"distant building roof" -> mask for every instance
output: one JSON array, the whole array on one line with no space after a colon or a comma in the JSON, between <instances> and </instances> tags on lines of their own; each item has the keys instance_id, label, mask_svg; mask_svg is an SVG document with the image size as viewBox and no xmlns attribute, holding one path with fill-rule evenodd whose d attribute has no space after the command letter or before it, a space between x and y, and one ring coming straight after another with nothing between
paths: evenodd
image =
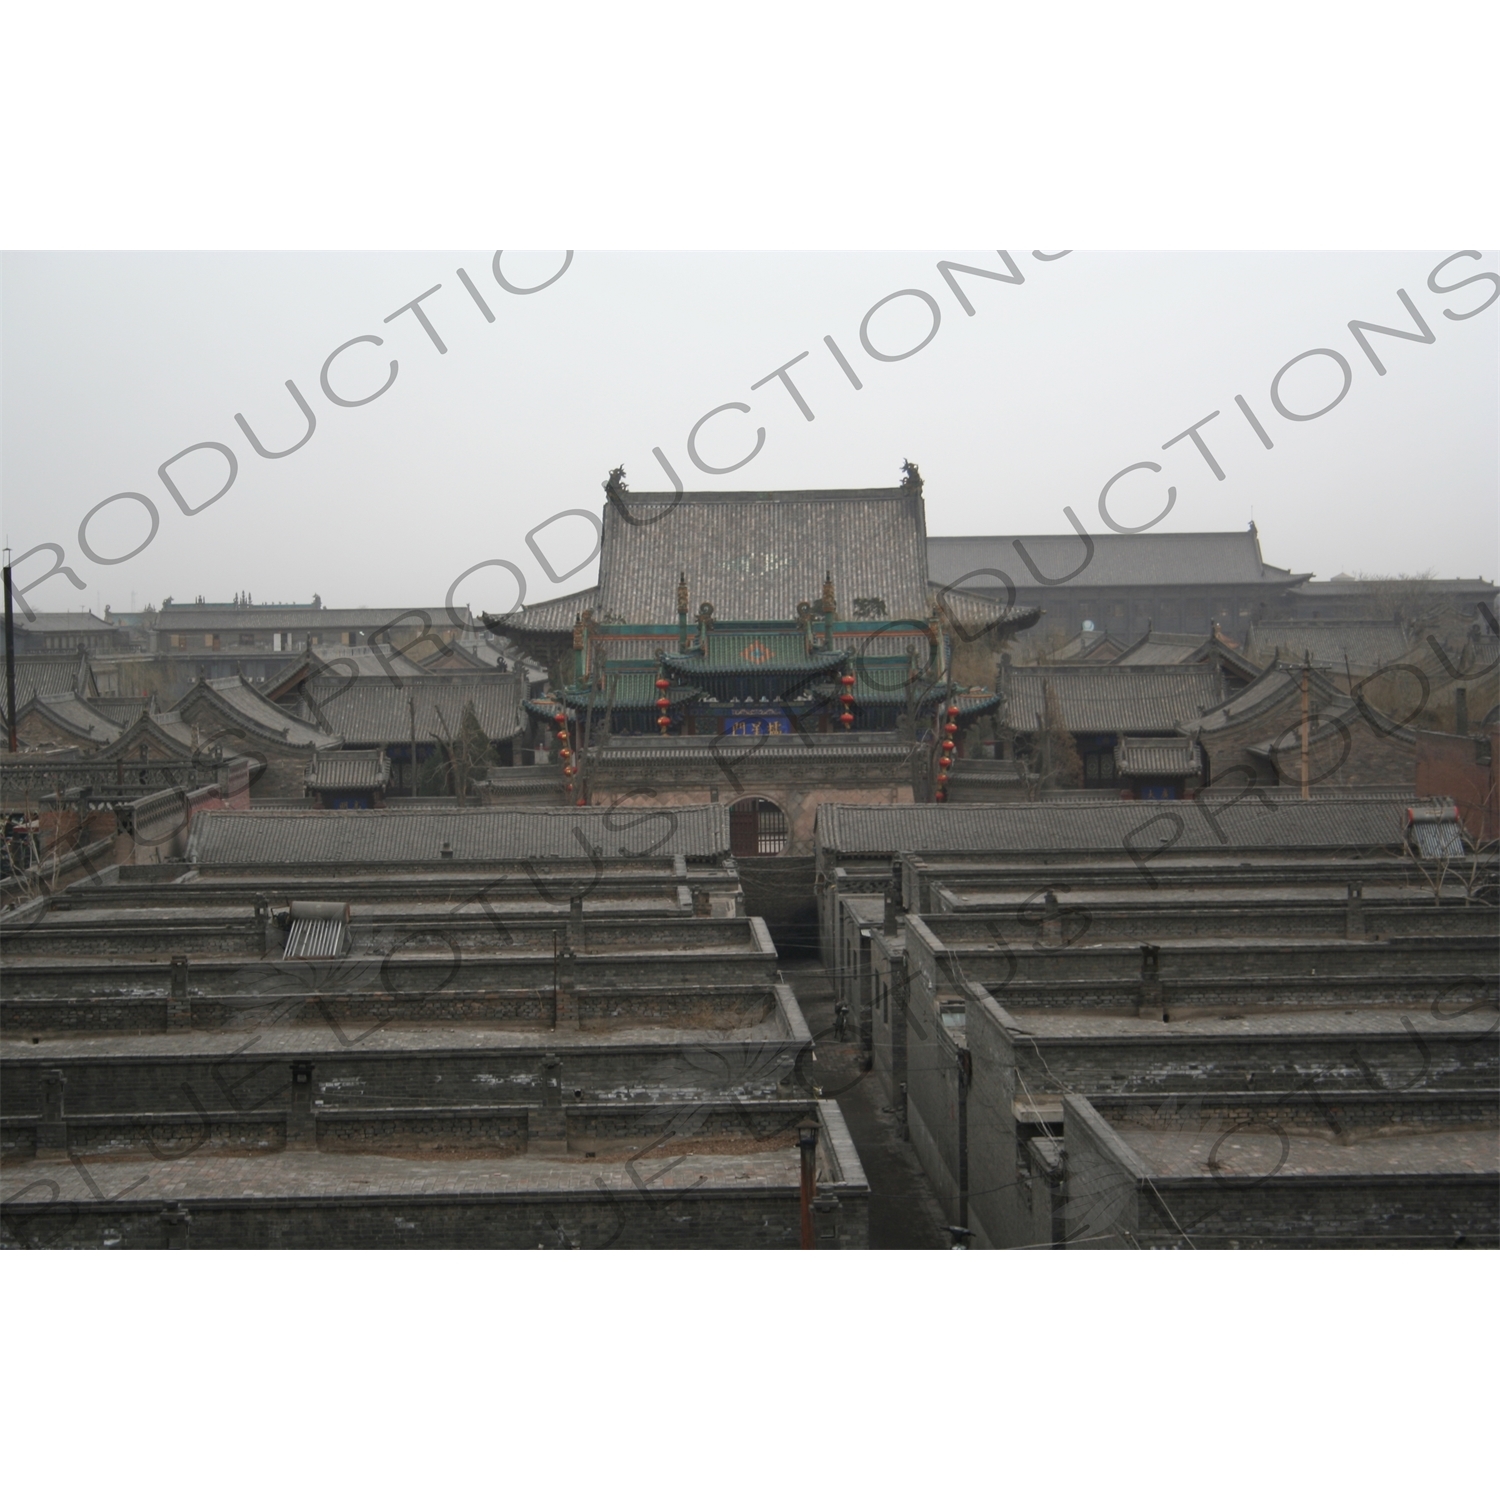
<instances>
[{"instance_id":1,"label":"distant building roof","mask_svg":"<svg viewBox=\"0 0 1500 1500\"><path fill-rule=\"evenodd\" d=\"M1046 653L1050 661L1094 660L1105 661L1117 658L1124 646L1107 629L1082 630L1055 650Z\"/></svg>"},{"instance_id":2,"label":"distant building roof","mask_svg":"<svg viewBox=\"0 0 1500 1500\"><path fill-rule=\"evenodd\" d=\"M455 605L450 616L447 606L334 609L295 604L283 605L184 604L173 603L164 606L156 615L156 629L170 632L258 630L269 631L298 630L361 630L369 634L388 629L399 634L429 628L436 631L469 627L469 617L466 608Z\"/></svg>"},{"instance_id":3,"label":"distant building roof","mask_svg":"<svg viewBox=\"0 0 1500 1500\"><path fill-rule=\"evenodd\" d=\"M717 619L728 621L792 620L800 601L817 602L827 573L833 578L841 618L853 618L856 599L879 599L886 619L927 619L930 608L923 502L919 483L892 488L755 492L628 493L609 500L604 509L597 612L601 623L648 624L675 619L679 577L685 575L694 611L701 600L712 600Z\"/></svg>"},{"instance_id":4,"label":"distant building roof","mask_svg":"<svg viewBox=\"0 0 1500 1500\"><path fill-rule=\"evenodd\" d=\"M32 656L18 652L15 659L16 699L18 709L33 696L48 696L77 692L90 699L96 695L96 686L88 656L81 651L73 655ZM6 707L3 696L4 655L0 652L0 717L4 714Z\"/></svg>"},{"instance_id":5,"label":"distant building roof","mask_svg":"<svg viewBox=\"0 0 1500 1500\"><path fill-rule=\"evenodd\" d=\"M1152 629L1129 646L1115 659L1116 663L1142 665L1176 665L1190 662L1205 642L1201 635L1163 632Z\"/></svg>"},{"instance_id":6,"label":"distant building roof","mask_svg":"<svg viewBox=\"0 0 1500 1500\"><path fill-rule=\"evenodd\" d=\"M1325 796L1307 800L1241 794L1220 799L1201 796L1193 801L1157 804L1097 801L991 804L873 806L824 803L817 810L816 839L819 848L841 856L883 857L900 853L1017 853L1080 852L1153 854L1276 848L1357 852L1372 849L1400 849L1405 836L1407 809L1415 804L1409 795Z\"/></svg>"},{"instance_id":7,"label":"distant building roof","mask_svg":"<svg viewBox=\"0 0 1500 1500\"><path fill-rule=\"evenodd\" d=\"M1090 537L1094 553L1086 568L1064 586L1078 591L1119 587L1163 587L1238 584L1291 585L1310 577L1263 563L1257 532L1153 532L1126 536L1102 530ZM1063 579L1080 567L1086 555L1085 543L1074 533L1057 535L930 537L926 543L931 577L946 584L962 580L967 588L988 592L1005 587L997 572L1022 590L1051 586L1037 580L1016 548L1018 540L1044 578Z\"/></svg>"},{"instance_id":8,"label":"distant building roof","mask_svg":"<svg viewBox=\"0 0 1500 1500\"><path fill-rule=\"evenodd\" d=\"M121 628L117 623L102 619L89 610L58 612L46 612L38 611L33 619L27 619L24 610L17 608L14 612L14 626L17 631L24 631L29 634L56 633L104 632L112 634Z\"/></svg>"},{"instance_id":9,"label":"distant building roof","mask_svg":"<svg viewBox=\"0 0 1500 1500\"><path fill-rule=\"evenodd\" d=\"M25 705L18 704L17 715L18 723L30 716L40 718L67 734L102 746L116 739L120 732L119 724L98 711L92 702L75 693L69 693L34 697Z\"/></svg>"},{"instance_id":10,"label":"distant building roof","mask_svg":"<svg viewBox=\"0 0 1500 1500\"><path fill-rule=\"evenodd\" d=\"M558 634L571 631L580 615L586 610L597 610L599 595L597 586L537 603L530 604L502 616L482 615L485 626L495 633L507 636L512 629L522 638L529 634Z\"/></svg>"},{"instance_id":11,"label":"distant building roof","mask_svg":"<svg viewBox=\"0 0 1500 1500\"><path fill-rule=\"evenodd\" d=\"M1300 691L1301 666L1294 668L1284 660L1265 667L1259 675L1236 692L1199 716L1183 721L1184 730L1193 734L1217 731L1251 718L1275 704L1287 694ZM1311 701L1320 704L1351 701L1317 668L1309 669L1309 692Z\"/></svg>"},{"instance_id":12,"label":"distant building roof","mask_svg":"<svg viewBox=\"0 0 1500 1500\"><path fill-rule=\"evenodd\" d=\"M1297 589L1298 596L1306 598L1348 598L1401 586L1404 580L1372 579L1357 579L1347 575L1337 575L1332 579L1325 581L1311 581L1301 584ZM1477 576L1472 579L1424 579L1410 581L1410 586L1423 592L1492 595L1496 592L1496 584Z\"/></svg>"},{"instance_id":13,"label":"distant building roof","mask_svg":"<svg viewBox=\"0 0 1500 1500\"><path fill-rule=\"evenodd\" d=\"M533 858L577 860L684 856L694 858L726 857L729 852L728 807L722 803L687 807L653 808L518 809L490 807L428 810L334 812L210 811L193 820L188 858L206 865L438 861L446 844L455 860L498 861Z\"/></svg>"},{"instance_id":14,"label":"distant building roof","mask_svg":"<svg viewBox=\"0 0 1500 1500\"><path fill-rule=\"evenodd\" d=\"M1045 710L1045 687L1050 684L1054 691L1063 726L1072 733L1145 733L1169 731L1197 717L1226 696L1218 669L1207 665L1166 667L1110 664L1012 667L1002 681L1008 700L1008 722L1016 731L1033 731Z\"/></svg>"},{"instance_id":15,"label":"distant building roof","mask_svg":"<svg viewBox=\"0 0 1500 1500\"><path fill-rule=\"evenodd\" d=\"M374 677L337 678L331 673L310 679L303 690L320 722L350 745L382 745L406 742L413 737L413 710L415 714L415 738L424 742L452 739L459 734L466 706L472 703L483 735L493 741L508 740L520 731L524 683L516 675L496 672L488 677L448 677L432 673L396 682Z\"/></svg>"},{"instance_id":16,"label":"distant building roof","mask_svg":"<svg viewBox=\"0 0 1500 1500\"><path fill-rule=\"evenodd\" d=\"M322 645L308 649L311 655L336 674L376 677L387 680L394 676L424 676L425 669L400 650L382 644L376 647L364 646Z\"/></svg>"},{"instance_id":17,"label":"distant building roof","mask_svg":"<svg viewBox=\"0 0 1500 1500\"><path fill-rule=\"evenodd\" d=\"M1265 658L1278 650L1282 658L1300 663L1306 654L1315 666L1342 671L1346 659L1352 664L1378 666L1404 656L1411 643L1404 628L1392 620L1292 620L1263 620L1250 625L1246 649Z\"/></svg>"},{"instance_id":18,"label":"distant building roof","mask_svg":"<svg viewBox=\"0 0 1500 1500\"><path fill-rule=\"evenodd\" d=\"M190 725L199 706L207 706L249 731L289 744L328 749L337 747L339 739L286 712L240 676L199 680L174 706L174 712Z\"/></svg>"}]
</instances>

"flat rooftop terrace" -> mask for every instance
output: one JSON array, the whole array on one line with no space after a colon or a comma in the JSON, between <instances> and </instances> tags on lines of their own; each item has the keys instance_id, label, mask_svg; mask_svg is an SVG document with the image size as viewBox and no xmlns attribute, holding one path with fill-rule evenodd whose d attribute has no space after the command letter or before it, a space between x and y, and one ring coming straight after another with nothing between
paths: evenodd
<instances>
[{"instance_id":1,"label":"flat rooftop terrace","mask_svg":"<svg viewBox=\"0 0 1500 1500\"><path fill-rule=\"evenodd\" d=\"M1220 1016L1195 1015L1166 1022L1152 1016L1117 1016L1005 1006L1005 1014L1020 1034L1040 1040L1147 1039L1237 1039L1331 1037L1335 1038L1386 1037L1397 1040L1416 1034L1434 1037L1487 1035L1494 1037L1496 1050L1500 1052L1500 1007L1468 1010L1469 1001L1451 1001L1451 1014L1433 1014L1430 1004L1417 1001L1409 1014L1380 1009L1292 1011Z\"/></svg>"},{"instance_id":2,"label":"flat rooftop terrace","mask_svg":"<svg viewBox=\"0 0 1500 1500\"><path fill-rule=\"evenodd\" d=\"M1218 1181L1333 1177L1469 1175L1500 1174L1500 1134L1492 1124L1458 1128L1426 1127L1404 1132L1395 1127L1377 1134L1342 1136L1305 1133L1303 1129L1272 1130L1205 1114L1188 1129L1150 1129L1116 1124L1115 1133L1154 1178L1208 1178Z\"/></svg>"},{"instance_id":3,"label":"flat rooftop terrace","mask_svg":"<svg viewBox=\"0 0 1500 1500\"><path fill-rule=\"evenodd\" d=\"M501 1157L424 1160L401 1156L284 1151L242 1156L201 1153L181 1163L157 1161L145 1153L135 1159L91 1158L86 1163L87 1178L71 1162L25 1161L0 1168L6 1202L34 1196L43 1202L99 1201L93 1189L124 1206L141 1201L263 1200L498 1195L594 1192L639 1195L643 1179L651 1196L704 1188L797 1188L801 1172L794 1131L790 1143L783 1132L759 1145L743 1137L725 1139L723 1151L695 1141L690 1155L671 1140L644 1152L626 1145L559 1156L514 1155ZM57 1197L40 1192L47 1183L57 1187Z\"/></svg>"},{"instance_id":4,"label":"flat rooftop terrace","mask_svg":"<svg viewBox=\"0 0 1500 1500\"><path fill-rule=\"evenodd\" d=\"M143 1059L158 1058L216 1060L273 1053L313 1057L331 1053L341 1057L502 1051L512 1049L534 1052L540 1047L559 1053L582 1051L693 1048L733 1043L811 1039L799 1012L781 1009L750 1025L691 1028L644 1024L612 1027L607 1032L433 1023L416 1026L379 1022L352 1036L315 1020L303 1025L274 1025L158 1033L88 1033L42 1036L35 1042L9 1037L0 1046L0 1058L8 1062L59 1064L67 1060Z\"/></svg>"},{"instance_id":5,"label":"flat rooftop terrace","mask_svg":"<svg viewBox=\"0 0 1500 1500\"><path fill-rule=\"evenodd\" d=\"M1341 906L1347 904L1349 880L1247 886L1221 883L1151 887L1145 883L1070 890L1065 883L1031 882L1021 889L1014 885L949 886L940 881L933 882L933 892L955 914L999 908L1013 910L1029 902L1036 907L1046 892L1053 892L1060 907L1072 909L1146 906L1167 908L1205 906L1257 907L1262 905L1324 903ZM1432 888L1414 877L1408 881L1373 882L1361 875L1364 904L1411 903L1428 908L1465 906L1456 886L1442 903L1435 902ZM1493 919L1500 925L1500 911L1488 907Z\"/></svg>"}]
</instances>

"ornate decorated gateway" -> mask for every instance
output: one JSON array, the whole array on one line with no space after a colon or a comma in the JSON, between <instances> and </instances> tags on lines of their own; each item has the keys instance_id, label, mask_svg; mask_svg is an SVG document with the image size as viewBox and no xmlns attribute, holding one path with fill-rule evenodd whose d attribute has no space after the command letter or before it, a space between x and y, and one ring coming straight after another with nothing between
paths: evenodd
<instances>
[{"instance_id":1,"label":"ornate decorated gateway","mask_svg":"<svg viewBox=\"0 0 1500 1500\"><path fill-rule=\"evenodd\" d=\"M754 737L807 744L810 737L843 736L940 741L955 705L959 724L997 707L991 679L975 690L954 679L955 648L980 640L992 647L1035 622L1037 610L1015 610L928 582L922 480L914 464L906 464L900 486L874 489L632 494L618 468L608 476L597 587L502 616L484 616L485 625L549 667L550 696L527 704L538 724L568 736L558 742L573 762L581 734L600 746L620 736L711 742Z\"/></svg>"}]
</instances>

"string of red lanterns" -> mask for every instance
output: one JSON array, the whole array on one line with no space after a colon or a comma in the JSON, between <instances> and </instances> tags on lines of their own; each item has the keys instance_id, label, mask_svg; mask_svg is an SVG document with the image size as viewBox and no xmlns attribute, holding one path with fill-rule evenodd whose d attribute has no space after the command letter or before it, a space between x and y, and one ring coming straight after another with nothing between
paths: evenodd
<instances>
[{"instance_id":1,"label":"string of red lanterns","mask_svg":"<svg viewBox=\"0 0 1500 1500\"><path fill-rule=\"evenodd\" d=\"M848 674L841 676L840 681L843 690L838 699L844 706L839 718L846 732L851 730L855 717L852 711L855 698L851 690L856 680L853 675Z\"/></svg>"},{"instance_id":2,"label":"string of red lanterns","mask_svg":"<svg viewBox=\"0 0 1500 1500\"><path fill-rule=\"evenodd\" d=\"M954 760L955 741L959 711L957 706L950 704L946 711L946 721L940 746L941 753L938 760L939 771L936 780L935 800L939 802L946 801L949 772Z\"/></svg>"}]
</instances>

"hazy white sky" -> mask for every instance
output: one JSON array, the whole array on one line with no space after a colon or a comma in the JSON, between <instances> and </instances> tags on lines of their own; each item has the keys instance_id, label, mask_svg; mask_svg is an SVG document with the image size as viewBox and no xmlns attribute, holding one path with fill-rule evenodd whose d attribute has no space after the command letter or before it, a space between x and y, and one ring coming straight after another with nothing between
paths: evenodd
<instances>
[{"instance_id":1,"label":"hazy white sky","mask_svg":"<svg viewBox=\"0 0 1500 1500\"><path fill-rule=\"evenodd\" d=\"M1066 530L1065 505L1096 530L1100 487L1119 470L1148 459L1164 467L1121 480L1110 509L1124 525L1155 516L1171 483L1179 497L1162 530L1241 529L1255 517L1267 560L1296 570L1497 574L1497 333L1500 305L1458 321L1496 289L1487 281L1438 295L1427 277L1458 246L1416 253L1076 253L1048 262L1014 248L1024 285L958 277L976 312L969 317L937 268L941 259L1003 271L995 250L849 254L578 253L554 285L522 297L498 286L489 250L442 253L16 253L3 259L3 492L5 537L17 556L46 541L63 547L85 590L55 576L29 596L35 608L128 607L197 595L371 606L440 603L456 576L486 559L510 559L525 573L532 600L582 587L594 567L554 584L525 544L526 533L561 509L600 511L606 471L623 462L633 489L669 487L652 451L658 445L689 487L758 489L894 484L903 457L922 465L931 534ZM125 490L149 496L161 519L156 538L132 560L104 567L81 554L78 527L93 506ZM1317 420L1291 422L1274 411L1269 386L1288 360L1317 347L1339 351L1353 374L1346 398ZM927 292L941 312L936 336L909 359L878 362L861 346L861 319L882 298L907 288ZM236 452L239 476L222 499L189 517L173 502L157 467L190 445L211 440ZM150 529L145 507L123 499L91 520L86 540L101 557L128 553ZM868 337L886 353L910 348L932 328L928 304L908 295L873 315ZM1288 409L1313 412L1339 393L1336 362L1318 355L1286 375L1279 392ZM1371 335L1388 373L1380 377L1346 326L1353 319L1412 329L1397 289L1406 291L1436 337L1430 345ZM339 344L372 333L387 342L349 348L329 379L346 396L373 391L399 361L392 387L366 406L338 407L320 389L320 367ZM537 539L560 575L591 550L593 528L574 517ZM224 483L225 460L200 450L169 471L193 505ZM456 603L505 610L517 594L508 572L491 567L458 586ZM718 467L744 456L764 427L762 450L734 474L703 474L686 453L689 429L714 406L747 403L704 426L699 456ZM267 448L288 448L307 428L284 384L292 379L317 416L313 438L285 459L259 458L234 420L241 412ZM547 279L563 262L558 253L506 254L501 269L519 286ZM1202 434L1227 476L1219 481L1190 441L1161 445L1215 410ZM423 306L448 350L442 355L412 314L384 317L437 284ZM790 373L816 419L808 422L780 381L750 387L806 350ZM1500 267L1490 253L1447 266L1442 285ZM1268 452L1233 403L1242 393L1276 444ZM823 345L831 334L864 384L857 392ZM495 316L488 323L455 273L463 266ZM41 575L52 560L40 553L18 568L18 585Z\"/></svg>"}]
</instances>

